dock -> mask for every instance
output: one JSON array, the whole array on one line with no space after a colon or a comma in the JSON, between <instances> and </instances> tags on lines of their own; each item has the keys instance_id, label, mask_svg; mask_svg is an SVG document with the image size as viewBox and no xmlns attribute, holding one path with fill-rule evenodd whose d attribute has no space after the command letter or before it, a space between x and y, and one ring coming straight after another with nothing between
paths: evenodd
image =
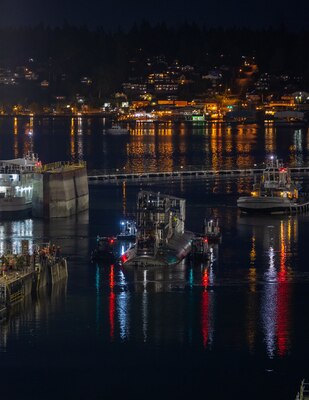
<instances>
[{"instance_id":1,"label":"dock","mask_svg":"<svg viewBox=\"0 0 309 400\"><path fill-rule=\"evenodd\" d=\"M200 178L210 178L241 177L253 177L262 175L264 168L233 169L211 170L193 166L186 169L182 168L172 171L133 172L113 171L88 171L88 183L118 183L126 181L127 182L138 182L154 180L175 180L185 178L189 178L193 179ZM303 166L301 167L290 167L291 175L305 175L309 174L309 166Z\"/></svg>"},{"instance_id":2,"label":"dock","mask_svg":"<svg viewBox=\"0 0 309 400\"><path fill-rule=\"evenodd\" d=\"M9 254L1 256L0 281L0 314L5 313L6 308L21 301L32 293L36 293L43 288L47 286L51 286L60 281L67 278L68 275L66 259L50 252L48 247L44 247L38 252L32 255L26 254L19 254L17 255Z\"/></svg>"}]
</instances>

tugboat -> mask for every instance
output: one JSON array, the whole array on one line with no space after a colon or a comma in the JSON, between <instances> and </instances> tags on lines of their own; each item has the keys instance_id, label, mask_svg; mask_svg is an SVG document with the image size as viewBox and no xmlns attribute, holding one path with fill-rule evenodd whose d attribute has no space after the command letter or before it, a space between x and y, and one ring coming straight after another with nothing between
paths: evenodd
<instances>
[{"instance_id":1,"label":"tugboat","mask_svg":"<svg viewBox=\"0 0 309 400\"><path fill-rule=\"evenodd\" d=\"M190 258L195 261L205 261L209 259L210 252L209 243L206 237L202 236L196 236L196 237L192 239L191 247L191 251Z\"/></svg>"},{"instance_id":2,"label":"tugboat","mask_svg":"<svg viewBox=\"0 0 309 400\"><path fill-rule=\"evenodd\" d=\"M136 221L127 219L129 220L122 220L120 224L121 226L121 232L117 235L117 239L120 240L122 240L135 241L136 237L137 230L136 227Z\"/></svg>"},{"instance_id":3,"label":"tugboat","mask_svg":"<svg viewBox=\"0 0 309 400\"><path fill-rule=\"evenodd\" d=\"M237 201L237 207L244 213L262 213L275 214L290 213L303 207L306 209L309 203L304 199L300 202L298 191L298 187L291 180L291 176L289 168L284 167L282 162L272 156L266 165L260 182L253 185L253 189L250 196L246 196L240 197Z\"/></svg>"},{"instance_id":4,"label":"tugboat","mask_svg":"<svg viewBox=\"0 0 309 400\"><path fill-rule=\"evenodd\" d=\"M91 255L91 260L96 262L103 261L113 261L116 257L116 245L117 239L114 237L103 237L98 235L97 238L97 244Z\"/></svg>"},{"instance_id":5,"label":"tugboat","mask_svg":"<svg viewBox=\"0 0 309 400\"><path fill-rule=\"evenodd\" d=\"M207 239L208 243L217 243L221 242L222 237L218 219L213 219L207 220L205 217L204 222L204 237Z\"/></svg>"},{"instance_id":6,"label":"tugboat","mask_svg":"<svg viewBox=\"0 0 309 400\"><path fill-rule=\"evenodd\" d=\"M210 260L213 255L213 250L212 245L221 242L221 233L219 225L218 219L213 219L207 220L205 217L203 227L203 234L197 234L192 241L191 258L195 261L203 261Z\"/></svg>"},{"instance_id":7,"label":"tugboat","mask_svg":"<svg viewBox=\"0 0 309 400\"><path fill-rule=\"evenodd\" d=\"M137 205L137 232L135 244L121 256L120 261L124 267L140 267L144 268L153 267L164 267L178 264L183 259L191 252L191 242L194 237L193 232L185 232L184 228L185 216L185 200L180 198L147 191L142 191L138 194Z\"/></svg>"}]
</instances>

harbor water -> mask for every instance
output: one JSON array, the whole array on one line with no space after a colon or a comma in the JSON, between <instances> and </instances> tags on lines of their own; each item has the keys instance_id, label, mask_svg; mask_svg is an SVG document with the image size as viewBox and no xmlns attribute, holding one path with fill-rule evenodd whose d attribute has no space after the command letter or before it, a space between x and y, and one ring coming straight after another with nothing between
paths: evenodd
<instances>
[{"instance_id":1,"label":"harbor water","mask_svg":"<svg viewBox=\"0 0 309 400\"><path fill-rule=\"evenodd\" d=\"M302 379L309 377L309 295L309 266L308 261L309 214L290 216L241 216L236 207L237 197L251 191L252 180L248 178L218 178L210 180L184 180L111 185L103 184L90 184L90 211L69 218L46 221L32 218L0 221L0 251L20 252L22 240L27 239L30 244L51 242L61 246L62 254L68 258L68 281L11 309L7 320L0 323L0 352L1 386L3 398L44 399L162 398L185 398L294 399ZM177 166L204 165L208 168L244 168L262 163L267 155L275 154L290 165L308 165L309 133L306 127L283 127L248 125L163 125L130 126L130 135L123 137L108 136L104 132L109 123L98 119L52 119L0 118L0 159L20 157L28 149L38 153L42 162L86 160L90 169L120 169L141 171L145 168L171 170ZM204 218L219 218L223 242L213 245L214 260L212 264L184 262L170 269L138 270L121 268L115 263L90 263L90 255L96 243L96 235L116 235L120 230L120 222L124 214L130 215L136 207L136 198L140 189L156 191L187 199L186 229L196 232L202 232ZM125 251L128 242L119 242L119 254ZM306 178L297 178L304 189L309 186Z\"/></svg>"}]
</instances>

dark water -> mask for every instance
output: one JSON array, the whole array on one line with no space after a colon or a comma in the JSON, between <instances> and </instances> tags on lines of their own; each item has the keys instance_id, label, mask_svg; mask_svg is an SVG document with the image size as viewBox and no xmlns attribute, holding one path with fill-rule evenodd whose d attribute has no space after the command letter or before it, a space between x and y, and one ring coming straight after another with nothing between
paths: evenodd
<instances>
[{"instance_id":1,"label":"dark water","mask_svg":"<svg viewBox=\"0 0 309 400\"><path fill-rule=\"evenodd\" d=\"M51 241L62 246L63 252L68 258L69 281L12 309L9 320L0 325L0 357L1 389L3 398L22 399L40 399L187 398L294 399L301 379L309 376L309 270L308 259L309 215L249 218L240 216L235 206L239 194L250 190L251 183L249 179L233 180L222 179L215 181L185 181L144 184L142 187L187 198L187 229L200 232L204 216L216 216L220 218L223 234L223 242L214 248L215 262L208 268L187 262L167 270L142 271L122 270L117 266L91 264L88 259L97 234L115 234L119 229L119 221L124 212L133 212L140 185L90 186L90 211L77 217L47 222L33 219L0 222L0 250L7 248L19 251L21 238L27 238L33 243ZM267 154L275 153L291 164L307 164L309 140L307 128L266 128L255 126L166 126L144 130L131 128L130 137L109 137L102 134L104 127L100 120L42 120L6 119L0 121L0 159L20 156L29 148L38 152L43 162L76 159L86 159L90 169L130 168L140 170L146 167L166 169L181 165L204 164L210 167L243 167L262 162ZM26 135L29 129L33 130L33 136Z\"/></svg>"}]
</instances>

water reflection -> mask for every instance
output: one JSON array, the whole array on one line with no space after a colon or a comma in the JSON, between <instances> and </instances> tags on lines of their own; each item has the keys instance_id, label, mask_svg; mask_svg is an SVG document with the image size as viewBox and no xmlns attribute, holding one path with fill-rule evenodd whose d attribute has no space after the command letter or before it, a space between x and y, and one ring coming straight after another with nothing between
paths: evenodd
<instances>
[{"instance_id":1,"label":"water reflection","mask_svg":"<svg viewBox=\"0 0 309 400\"><path fill-rule=\"evenodd\" d=\"M0 255L7 253L12 253L14 254L21 253L22 247L22 240L28 240L30 252L33 248L33 219L26 219L24 220L18 220L10 222L2 222L0 225Z\"/></svg>"},{"instance_id":2,"label":"water reflection","mask_svg":"<svg viewBox=\"0 0 309 400\"><path fill-rule=\"evenodd\" d=\"M0 124L0 133L3 138L0 158L11 158L21 156L36 146L43 161L71 160L87 160L90 169L115 168L139 172L147 170L164 170L169 171L181 166L188 168L193 165L198 165L210 169L250 168L255 163L261 163L266 159L267 155L276 153L286 161L292 164L305 164L308 160L308 133L306 127L274 127L273 123L262 126L254 124L236 124L212 123L193 125L189 123L176 123L171 121L150 123L135 122L130 125L130 135L125 137L115 137L111 135L102 135L105 125L111 123L99 118L86 118L81 116L68 119L64 118L55 120L32 117L25 123L23 119L14 117ZM17 138L21 140L20 154ZM39 132L35 131L37 125L41 125ZM102 149L106 153L103 158ZM48 155L44 149L49 149ZM8 129L5 124L10 124ZM11 139L8 134L13 134Z\"/></svg>"},{"instance_id":3,"label":"water reflection","mask_svg":"<svg viewBox=\"0 0 309 400\"><path fill-rule=\"evenodd\" d=\"M193 264L189 262L183 262L174 268L157 268L149 270L139 269L127 269L123 270L117 265L97 265L95 277L97 298L97 324L100 325L100 312L102 320L108 320L109 328L108 334L111 341L131 341L154 342L177 341L182 343L186 340L192 341L194 337L199 337L201 345L205 348L211 348L214 340L214 294L213 288L215 281L213 267L208 264ZM108 317L104 315L104 309L101 304L104 303L104 292L108 297ZM195 314L194 307L199 311L199 324L196 328L196 320L191 317ZM191 302L191 307L187 307Z\"/></svg>"},{"instance_id":4,"label":"water reflection","mask_svg":"<svg viewBox=\"0 0 309 400\"><path fill-rule=\"evenodd\" d=\"M298 221L297 217L269 218L244 218L240 217L240 224L244 224L248 226L252 225L252 243L250 253L250 265L248 271L248 278L250 289L248 293L247 308L247 332L249 347L253 351L257 334L258 324L257 308L259 307L266 350L269 358L273 358L276 356L283 357L287 355L290 349L291 341L291 285L294 273L292 267L294 262L298 237ZM259 306L259 295L256 289L258 279L262 279L263 287ZM258 271L256 265L267 265L264 271ZM262 264L260 259L264 259Z\"/></svg>"},{"instance_id":5,"label":"water reflection","mask_svg":"<svg viewBox=\"0 0 309 400\"><path fill-rule=\"evenodd\" d=\"M63 312L63 308L66 301L67 291L67 280L65 279L49 288L41 289L34 300L30 295L25 297L21 302L11 305L8 309L6 319L1 321L0 330L0 352L6 352L9 346L14 344L10 344L10 339L14 337L18 339L21 335L23 336L22 340L25 340L25 336L27 336L27 346L31 345L36 338L38 329L45 325L49 326L49 320L57 313Z\"/></svg>"}]
</instances>

